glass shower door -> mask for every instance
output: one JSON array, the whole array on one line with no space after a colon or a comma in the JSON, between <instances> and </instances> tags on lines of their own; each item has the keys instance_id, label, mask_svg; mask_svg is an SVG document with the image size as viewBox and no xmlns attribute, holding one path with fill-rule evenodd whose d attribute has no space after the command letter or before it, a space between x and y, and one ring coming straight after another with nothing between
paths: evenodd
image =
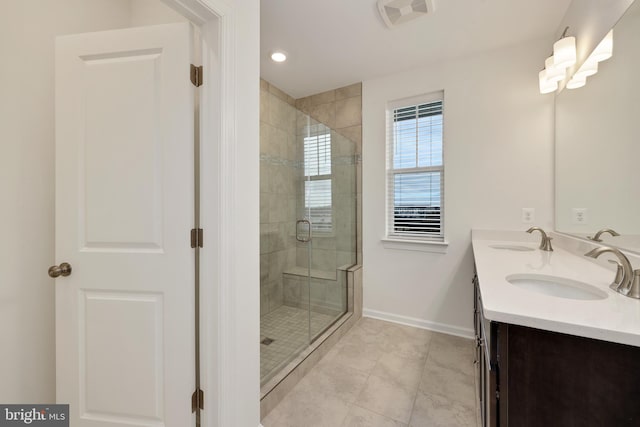
<instances>
[{"instance_id":1,"label":"glass shower door","mask_svg":"<svg viewBox=\"0 0 640 427\"><path fill-rule=\"evenodd\" d=\"M343 235L347 228L344 222L350 222L348 213L339 207L339 201L346 200L340 185L344 172L348 172L344 167L351 168L355 178L355 168L347 163L342 166L341 153L347 144L343 143L347 141L327 126L312 119L307 116L303 131L301 144L304 175L302 192L303 197L299 204L303 221L308 228L310 238L305 249L306 255L300 260L308 263L309 274L305 295L308 299L309 319L309 341L313 341L347 311L346 267L355 264L355 258L344 263L339 248L345 238L349 240L349 233ZM354 200L353 207L355 207L355 189L350 197ZM355 225L355 210L352 215Z\"/></svg>"},{"instance_id":2,"label":"glass shower door","mask_svg":"<svg viewBox=\"0 0 640 427\"><path fill-rule=\"evenodd\" d=\"M292 106L270 99L271 114L261 119L261 369L261 383L265 384L275 377L318 337L347 311L347 271L356 261L356 145L346 137L296 109L291 117Z\"/></svg>"}]
</instances>

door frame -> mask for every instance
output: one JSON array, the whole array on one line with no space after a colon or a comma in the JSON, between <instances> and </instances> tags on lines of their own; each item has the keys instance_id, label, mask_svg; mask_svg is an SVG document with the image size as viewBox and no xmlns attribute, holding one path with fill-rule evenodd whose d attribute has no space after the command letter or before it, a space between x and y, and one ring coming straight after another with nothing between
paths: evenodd
<instances>
[{"instance_id":1,"label":"door frame","mask_svg":"<svg viewBox=\"0 0 640 427\"><path fill-rule=\"evenodd\" d=\"M260 421L259 392L259 94L260 59L259 48L259 0L161 0L199 27L202 38L202 64L204 68L204 83L201 87L201 116L209 119L201 119L201 187L201 226L204 230L204 246L200 251L201 367L204 396L203 426L258 426Z\"/></svg>"}]
</instances>

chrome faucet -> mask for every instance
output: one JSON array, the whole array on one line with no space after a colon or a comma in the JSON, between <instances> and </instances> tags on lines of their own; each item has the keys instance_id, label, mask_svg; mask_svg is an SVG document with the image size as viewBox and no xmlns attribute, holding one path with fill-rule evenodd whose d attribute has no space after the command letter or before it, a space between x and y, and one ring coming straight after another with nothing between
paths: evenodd
<instances>
[{"instance_id":1,"label":"chrome faucet","mask_svg":"<svg viewBox=\"0 0 640 427\"><path fill-rule=\"evenodd\" d=\"M610 288L617 291L621 284L624 276L624 269L623 265L619 262L615 260L608 260L609 263L616 265L616 273L615 277L613 281L610 285Z\"/></svg>"},{"instance_id":2,"label":"chrome faucet","mask_svg":"<svg viewBox=\"0 0 640 427\"><path fill-rule=\"evenodd\" d=\"M617 249L605 246L604 246L593 249L584 255L596 259L602 254L608 252L612 253L618 257L622 272L620 276L620 266L618 269L614 283L612 283L611 288L624 295L633 298L640 299L640 270L634 270L629 260L622 252Z\"/></svg>"},{"instance_id":3,"label":"chrome faucet","mask_svg":"<svg viewBox=\"0 0 640 427\"><path fill-rule=\"evenodd\" d=\"M551 243L552 238L548 237L544 230L539 227L531 227L525 232L530 233L534 231L539 231L542 235L542 239L539 248L540 249L544 251L553 251L553 249Z\"/></svg>"},{"instance_id":4,"label":"chrome faucet","mask_svg":"<svg viewBox=\"0 0 640 427\"><path fill-rule=\"evenodd\" d=\"M608 233L615 237L621 235L612 229L608 228L604 228L604 229L599 230L593 237L589 236L587 238L593 241L598 242L602 242L602 239L599 237L604 233Z\"/></svg>"}]
</instances>

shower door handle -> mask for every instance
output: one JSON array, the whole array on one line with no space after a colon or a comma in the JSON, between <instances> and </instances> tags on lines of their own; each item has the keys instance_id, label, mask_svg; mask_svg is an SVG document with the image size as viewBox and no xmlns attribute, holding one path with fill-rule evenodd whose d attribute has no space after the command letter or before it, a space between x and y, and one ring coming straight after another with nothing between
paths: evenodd
<instances>
[{"instance_id":1,"label":"shower door handle","mask_svg":"<svg viewBox=\"0 0 640 427\"><path fill-rule=\"evenodd\" d=\"M310 221L306 219L301 219L303 220L297 220L296 223L296 240L300 242L310 242L312 238L312 232L311 230L312 226ZM301 237L299 232L300 227L298 226L301 224L306 224L307 228L307 230L306 237Z\"/></svg>"}]
</instances>

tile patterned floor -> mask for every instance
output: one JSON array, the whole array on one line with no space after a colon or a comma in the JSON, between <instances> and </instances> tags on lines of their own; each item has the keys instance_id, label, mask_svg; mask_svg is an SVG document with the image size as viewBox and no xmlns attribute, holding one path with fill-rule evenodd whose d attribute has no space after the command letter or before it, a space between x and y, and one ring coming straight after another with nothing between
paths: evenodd
<instances>
[{"instance_id":1,"label":"tile patterned floor","mask_svg":"<svg viewBox=\"0 0 640 427\"><path fill-rule=\"evenodd\" d=\"M267 337L274 340L270 345L260 344L260 365L262 382L266 381L294 358L300 350L307 347L309 343L309 327L313 333L322 330L333 322L336 316L312 312L310 318L307 310L283 305L261 317L261 341Z\"/></svg>"},{"instance_id":2,"label":"tile patterned floor","mask_svg":"<svg viewBox=\"0 0 640 427\"><path fill-rule=\"evenodd\" d=\"M265 427L426 427L448 426L455 427L478 426L475 392L474 353L472 340L442 334L363 317L262 422Z\"/></svg>"}]
</instances>

